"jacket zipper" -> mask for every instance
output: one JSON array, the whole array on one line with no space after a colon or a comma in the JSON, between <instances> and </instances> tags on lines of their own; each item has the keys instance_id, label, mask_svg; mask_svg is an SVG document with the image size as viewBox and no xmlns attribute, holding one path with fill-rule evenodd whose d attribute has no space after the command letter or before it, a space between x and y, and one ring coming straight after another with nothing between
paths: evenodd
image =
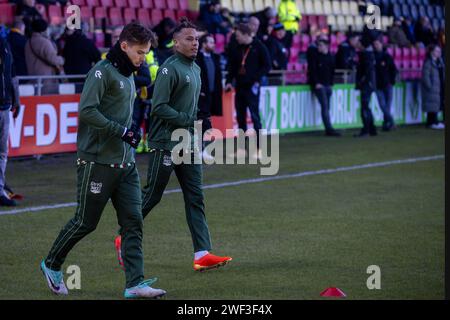
<instances>
[{"instance_id":1,"label":"jacket zipper","mask_svg":"<svg viewBox=\"0 0 450 320\"><path fill-rule=\"evenodd\" d=\"M128 119L127 122L128 124L131 119L133 111L132 102L133 97L133 93L135 94L132 89L133 87L133 83L129 80L131 79L127 78L128 82L129 82L131 87L129 88L131 89L130 96L130 114ZM124 153L122 163L123 164L124 164L127 153L126 147L126 143L124 142L123 141Z\"/></svg>"}]
</instances>

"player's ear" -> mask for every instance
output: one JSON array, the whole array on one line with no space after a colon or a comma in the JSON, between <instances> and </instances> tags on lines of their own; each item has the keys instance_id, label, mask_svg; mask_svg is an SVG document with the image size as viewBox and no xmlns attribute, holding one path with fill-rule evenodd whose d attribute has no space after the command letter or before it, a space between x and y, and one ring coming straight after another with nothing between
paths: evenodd
<instances>
[{"instance_id":1,"label":"player's ear","mask_svg":"<svg viewBox=\"0 0 450 320\"><path fill-rule=\"evenodd\" d=\"M121 49L125 52L127 51L128 47L128 43L126 41L122 41L120 44Z\"/></svg>"}]
</instances>

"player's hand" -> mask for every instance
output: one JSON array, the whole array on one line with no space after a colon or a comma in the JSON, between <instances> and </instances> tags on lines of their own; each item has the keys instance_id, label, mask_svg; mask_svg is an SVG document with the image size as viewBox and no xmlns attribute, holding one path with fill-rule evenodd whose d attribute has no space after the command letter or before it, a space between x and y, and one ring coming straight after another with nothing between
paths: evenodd
<instances>
[{"instance_id":1,"label":"player's hand","mask_svg":"<svg viewBox=\"0 0 450 320\"><path fill-rule=\"evenodd\" d=\"M13 106L11 109L12 114L13 112L13 118L16 119L20 111L20 105L15 105L17 106Z\"/></svg>"},{"instance_id":2,"label":"player's hand","mask_svg":"<svg viewBox=\"0 0 450 320\"><path fill-rule=\"evenodd\" d=\"M125 133L122 137L122 140L129 144L134 148L136 149L138 146L141 139L141 137L140 133L127 128Z\"/></svg>"}]
</instances>

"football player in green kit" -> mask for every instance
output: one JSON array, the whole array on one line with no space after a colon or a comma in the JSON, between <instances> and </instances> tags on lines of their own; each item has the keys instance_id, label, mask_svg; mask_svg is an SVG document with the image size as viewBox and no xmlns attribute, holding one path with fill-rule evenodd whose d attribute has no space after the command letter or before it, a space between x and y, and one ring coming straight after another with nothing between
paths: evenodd
<instances>
[{"instance_id":1,"label":"football player in green kit","mask_svg":"<svg viewBox=\"0 0 450 320\"><path fill-rule=\"evenodd\" d=\"M109 52L105 60L98 62L88 73L79 104L79 123L77 141L77 199L78 205L75 215L64 227L55 241L47 257L41 263L41 269L52 292L59 295L67 295L68 291L64 283L61 267L71 249L84 237L95 230L105 206L110 199L117 213L122 238L121 249L124 261L126 282L124 294L125 298L158 298L166 294L165 290L151 288L155 278L144 281L142 242L142 232L143 224L140 180L131 148L137 148L141 136L131 129L133 106L136 94L133 74L145 60L145 56L149 51L153 33L145 27L137 23L131 23L124 28L120 35L119 40Z\"/></svg>"},{"instance_id":2,"label":"football player in green kit","mask_svg":"<svg viewBox=\"0 0 450 320\"><path fill-rule=\"evenodd\" d=\"M228 263L233 258L216 256L209 252L212 246L208 227L204 211L204 198L202 186L202 164L195 164L194 153L191 148L191 161L187 163L175 164L172 160L172 151L179 142L171 140L172 134L177 129L188 129L192 137L194 122L197 118L198 102L201 87L200 68L195 62L199 47L199 36L195 25L185 19L175 28L173 36L175 54L166 60L159 68L155 84L152 102L151 122L148 138L149 152L149 167L147 177L147 184L142 191L142 211L144 219L154 207L158 204L169 181L170 175L174 170L180 184L184 197L186 217L193 243L194 251L194 270L203 271L219 267ZM120 249L121 236L116 238L116 249ZM119 263L121 256L120 250L118 251Z\"/></svg>"}]
</instances>

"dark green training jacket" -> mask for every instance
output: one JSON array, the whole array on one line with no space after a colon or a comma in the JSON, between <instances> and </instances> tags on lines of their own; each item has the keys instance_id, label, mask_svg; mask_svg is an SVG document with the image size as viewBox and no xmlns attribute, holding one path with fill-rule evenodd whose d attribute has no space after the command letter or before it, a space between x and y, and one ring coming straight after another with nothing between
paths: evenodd
<instances>
[{"instance_id":1,"label":"dark green training jacket","mask_svg":"<svg viewBox=\"0 0 450 320\"><path fill-rule=\"evenodd\" d=\"M200 68L194 61L178 53L177 53L165 61L160 67L156 78L152 102L152 108L149 133L148 138L148 144L151 149L170 150L179 143L176 141L171 141L172 132L177 129L184 128L189 128L192 136L194 122L197 118L198 103L201 87Z\"/></svg>"},{"instance_id":2,"label":"dark green training jacket","mask_svg":"<svg viewBox=\"0 0 450 320\"><path fill-rule=\"evenodd\" d=\"M91 69L87 76L81 96L79 107L79 121L77 139L78 157L84 160L91 161L103 164L120 164L134 162L134 156L131 150L131 146L122 141L121 138L124 133L125 129L131 127L133 106L136 94L136 92L133 75L128 78L124 76L106 59L99 62Z\"/></svg>"}]
</instances>

